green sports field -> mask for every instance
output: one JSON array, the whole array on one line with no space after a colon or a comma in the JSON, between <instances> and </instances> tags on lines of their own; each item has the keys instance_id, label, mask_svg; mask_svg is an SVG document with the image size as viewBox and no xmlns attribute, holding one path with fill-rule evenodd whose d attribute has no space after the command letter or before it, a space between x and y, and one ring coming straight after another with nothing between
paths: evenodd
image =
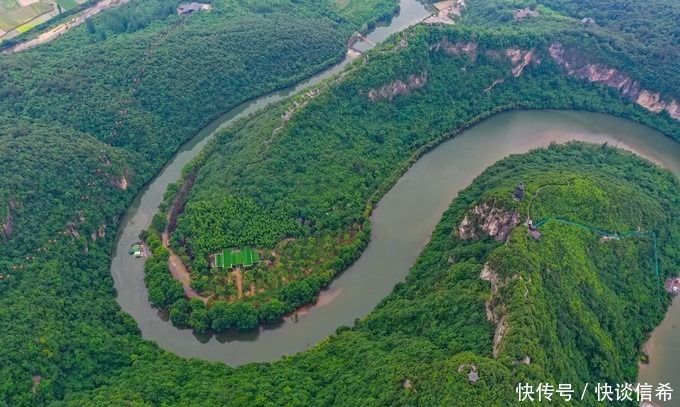
<instances>
[{"instance_id":1,"label":"green sports field","mask_svg":"<svg viewBox=\"0 0 680 407\"><path fill-rule=\"evenodd\" d=\"M215 263L216 267L221 268L225 267L230 268L236 266L240 266L249 267L255 264L259 263L259 256L258 252L249 247L244 247L239 251L235 251L239 249L227 249L220 253L216 254Z\"/></svg>"}]
</instances>

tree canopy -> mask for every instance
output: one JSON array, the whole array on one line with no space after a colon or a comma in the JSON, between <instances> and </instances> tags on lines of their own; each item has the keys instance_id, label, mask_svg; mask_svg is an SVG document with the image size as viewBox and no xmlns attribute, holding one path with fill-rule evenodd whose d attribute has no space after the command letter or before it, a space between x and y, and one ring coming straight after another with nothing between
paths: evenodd
<instances>
[{"instance_id":1,"label":"tree canopy","mask_svg":"<svg viewBox=\"0 0 680 407\"><path fill-rule=\"evenodd\" d=\"M548 149L510 158L489 169L452 204L408 278L365 319L352 328L344 327L310 351L277 362L234 367L179 358L142 339L134 319L120 311L109 268L118 220L139 189L156 174L175 151L215 117L246 100L293 83L339 60L352 33L392 13L396 1L214 0L212 12L180 17L172 12L178 1L136 0L106 12L48 44L0 58L0 272L5 276L0 283L0 405L186 405L200 402L209 405L456 405L472 399L486 405L510 405L519 381L633 381L640 343L662 317L669 299L657 294L649 241L643 238L601 242L598 236L557 223L545 223L538 243L519 225L505 242L457 239L452 230L472 206L507 195L516 182L529 177L557 185L567 176L575 187L538 195L536 213L574 219L600 228L656 230L662 265L677 265L677 182L667 173L638 158L607 148L575 145ZM650 25L633 29L639 22L636 12L612 10L622 2L587 3L586 14L594 16L596 27L582 27L575 2L546 0L537 5L542 17L518 22L507 18L507 9L531 4L483 0L472 2L458 25L451 27L417 25L366 53L338 77L225 129L191 166L199 169L173 243L191 262L222 244L274 245L276 273L246 272L245 282L263 282L264 293L219 305L186 300L167 271L166 252L155 235L146 236L155 255L145 268L151 300L168 309L172 322L201 331L254 328L259 322L274 323L286 312L314 300L319 290L358 257L369 241L371 208L419 156L459 130L502 110L548 108L596 111L631 118L680 140L680 126L666 113L649 112L611 87L574 78L550 58L549 45L558 40L583 60L616 68L665 98L677 96L677 58L663 58L659 49L675 38L666 17L678 14L676 2L654 0L665 13L649 12ZM494 323L487 318L486 300L510 328L494 359ZM238 228L237 204L271 228ZM505 281L496 294L480 274L487 262ZM226 229L210 236L198 221L204 213ZM508 50L536 53L520 71ZM473 364L481 379L474 387L466 378Z\"/></svg>"}]
</instances>

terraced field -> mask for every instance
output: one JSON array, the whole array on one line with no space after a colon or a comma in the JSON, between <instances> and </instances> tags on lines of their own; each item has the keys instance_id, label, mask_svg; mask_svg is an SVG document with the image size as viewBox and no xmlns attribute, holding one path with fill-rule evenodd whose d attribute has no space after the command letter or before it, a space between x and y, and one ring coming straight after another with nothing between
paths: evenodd
<instances>
[{"instance_id":1,"label":"terraced field","mask_svg":"<svg viewBox=\"0 0 680 407\"><path fill-rule=\"evenodd\" d=\"M47 21L65 11L73 9L88 0L57 0L56 3L52 0L0 0L0 40L9 39L17 35L28 31L34 27Z\"/></svg>"}]
</instances>

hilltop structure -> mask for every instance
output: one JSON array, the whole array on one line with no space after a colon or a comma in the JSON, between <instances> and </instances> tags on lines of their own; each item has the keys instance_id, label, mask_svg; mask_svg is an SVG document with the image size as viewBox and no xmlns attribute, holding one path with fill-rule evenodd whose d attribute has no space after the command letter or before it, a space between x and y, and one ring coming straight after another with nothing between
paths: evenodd
<instances>
[{"instance_id":1,"label":"hilltop structure","mask_svg":"<svg viewBox=\"0 0 680 407\"><path fill-rule=\"evenodd\" d=\"M180 15L189 14L203 10L211 10L212 6L210 4L206 4L202 3L193 2L188 4L180 4L176 11Z\"/></svg>"}]
</instances>

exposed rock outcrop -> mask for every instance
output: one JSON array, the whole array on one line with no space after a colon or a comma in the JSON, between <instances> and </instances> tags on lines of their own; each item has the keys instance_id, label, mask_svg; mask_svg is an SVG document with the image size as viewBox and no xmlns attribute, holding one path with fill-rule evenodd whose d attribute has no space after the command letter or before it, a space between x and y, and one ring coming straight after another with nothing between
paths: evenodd
<instances>
[{"instance_id":1,"label":"exposed rock outcrop","mask_svg":"<svg viewBox=\"0 0 680 407\"><path fill-rule=\"evenodd\" d=\"M618 90L620 94L631 99L639 105L650 111L657 113L665 111L674 119L680 121L680 103L674 99L664 99L661 94L641 88L640 84L632 78L619 70L610 68L604 65L590 63L587 58L581 52L565 49L561 43L555 42L549 48L550 57L569 74L578 78L596 83L602 83Z\"/></svg>"},{"instance_id":2,"label":"exposed rock outcrop","mask_svg":"<svg viewBox=\"0 0 680 407\"><path fill-rule=\"evenodd\" d=\"M492 297L497 294L498 288L498 274L490 268L488 264L485 264L480 274L480 278L491 283L491 287ZM494 322L495 319L491 305L491 298L486 301L486 314L488 320Z\"/></svg>"},{"instance_id":3,"label":"exposed rock outcrop","mask_svg":"<svg viewBox=\"0 0 680 407\"><path fill-rule=\"evenodd\" d=\"M68 222L70 223L67 223L67 229L70 234L74 239L79 237L80 236L79 232L76 227L76 224L72 222Z\"/></svg>"},{"instance_id":4,"label":"exposed rock outcrop","mask_svg":"<svg viewBox=\"0 0 680 407\"><path fill-rule=\"evenodd\" d=\"M535 49L529 50L524 50L517 48L509 48L504 51L505 56L509 58L513 66L512 73L515 77L519 77L530 63L540 64L542 60L539 53ZM456 56L467 55L471 60L476 61L479 51L477 42L460 42L452 43L446 38L429 46L429 51L443 51L450 55ZM503 51L491 50L487 50L483 53L488 57L493 59L502 58ZM493 84L489 89L493 88Z\"/></svg>"},{"instance_id":5,"label":"exposed rock outcrop","mask_svg":"<svg viewBox=\"0 0 680 407\"><path fill-rule=\"evenodd\" d=\"M106 232L105 231L106 225L104 224L100 226L97 231L97 234L99 238L103 238L106 236Z\"/></svg>"},{"instance_id":6,"label":"exposed rock outcrop","mask_svg":"<svg viewBox=\"0 0 680 407\"><path fill-rule=\"evenodd\" d=\"M404 95L410 93L414 90L424 87L427 82L427 71L419 75L410 75L407 82L397 80L379 88L370 90L368 94L369 99L374 102L381 99L391 100L398 95Z\"/></svg>"},{"instance_id":7,"label":"exposed rock outcrop","mask_svg":"<svg viewBox=\"0 0 680 407\"><path fill-rule=\"evenodd\" d=\"M452 43L446 38L443 39L429 46L429 51L443 51L450 55L459 56L466 54L471 60L476 61L478 53L478 44L475 42L460 42Z\"/></svg>"},{"instance_id":8,"label":"exposed rock outcrop","mask_svg":"<svg viewBox=\"0 0 680 407\"><path fill-rule=\"evenodd\" d=\"M10 199L7 205L7 214L2 224L1 232L4 239L9 239L14 229L14 212L16 208L17 204L16 200Z\"/></svg>"},{"instance_id":9,"label":"exposed rock outcrop","mask_svg":"<svg viewBox=\"0 0 680 407\"><path fill-rule=\"evenodd\" d=\"M531 363L531 359L529 356L525 356L524 358L520 360L518 359L513 360L512 362L513 364L522 363L528 365L532 364Z\"/></svg>"},{"instance_id":10,"label":"exposed rock outcrop","mask_svg":"<svg viewBox=\"0 0 680 407\"><path fill-rule=\"evenodd\" d=\"M126 190L128 186L128 181L126 177L124 176L114 181L114 185L122 190Z\"/></svg>"},{"instance_id":11,"label":"exposed rock outcrop","mask_svg":"<svg viewBox=\"0 0 680 407\"><path fill-rule=\"evenodd\" d=\"M132 174L128 171L126 171L119 177L111 177L109 180L109 184L122 190L127 190L127 189L129 185L129 180Z\"/></svg>"},{"instance_id":12,"label":"exposed rock outcrop","mask_svg":"<svg viewBox=\"0 0 680 407\"><path fill-rule=\"evenodd\" d=\"M532 62L540 64L541 60L538 54L533 50L523 50L516 48L510 48L506 50L506 54L510 59L513 64L512 72L515 77L519 77L522 73L525 67L529 65Z\"/></svg>"},{"instance_id":13,"label":"exposed rock outcrop","mask_svg":"<svg viewBox=\"0 0 680 407\"><path fill-rule=\"evenodd\" d=\"M8 214L2 226L2 230L4 238L8 239L11 235L13 231L13 217L9 214Z\"/></svg>"},{"instance_id":14,"label":"exposed rock outcrop","mask_svg":"<svg viewBox=\"0 0 680 407\"><path fill-rule=\"evenodd\" d=\"M495 324L496 328L494 334L493 349L492 353L494 358L497 358L501 347L503 337L507 331L508 328L506 315L503 311L503 305L500 301L498 293L499 287L499 277L497 273L490 268L488 264L485 264L480 274L480 278L491 283L491 297L485 302L487 319Z\"/></svg>"},{"instance_id":15,"label":"exposed rock outcrop","mask_svg":"<svg viewBox=\"0 0 680 407\"><path fill-rule=\"evenodd\" d=\"M31 391L34 394L36 394L38 390L42 380L42 377L39 375L36 375L32 376L33 385Z\"/></svg>"},{"instance_id":16,"label":"exposed rock outcrop","mask_svg":"<svg viewBox=\"0 0 680 407\"><path fill-rule=\"evenodd\" d=\"M484 89L485 92L489 92L490 91L495 87L500 84L504 82L504 79L502 78L498 78L500 79L497 79L488 87Z\"/></svg>"},{"instance_id":17,"label":"exposed rock outcrop","mask_svg":"<svg viewBox=\"0 0 680 407\"><path fill-rule=\"evenodd\" d=\"M537 11L532 9L527 7L528 8L517 10L514 14L514 19L517 21L521 21L526 18L529 17L537 17L541 14Z\"/></svg>"},{"instance_id":18,"label":"exposed rock outcrop","mask_svg":"<svg viewBox=\"0 0 680 407\"><path fill-rule=\"evenodd\" d=\"M493 238L498 241L506 241L513 227L517 226L520 221L520 216L518 211L510 211L503 207L496 207L495 204L484 203L475 206L464 218L461 222L458 228L458 234L461 239L480 239L485 235Z\"/></svg>"},{"instance_id":19,"label":"exposed rock outcrop","mask_svg":"<svg viewBox=\"0 0 680 407\"><path fill-rule=\"evenodd\" d=\"M460 364L457 370L458 372L462 372L467 369L469 369L472 371L477 372L478 370L477 366L475 364L469 363Z\"/></svg>"}]
</instances>

